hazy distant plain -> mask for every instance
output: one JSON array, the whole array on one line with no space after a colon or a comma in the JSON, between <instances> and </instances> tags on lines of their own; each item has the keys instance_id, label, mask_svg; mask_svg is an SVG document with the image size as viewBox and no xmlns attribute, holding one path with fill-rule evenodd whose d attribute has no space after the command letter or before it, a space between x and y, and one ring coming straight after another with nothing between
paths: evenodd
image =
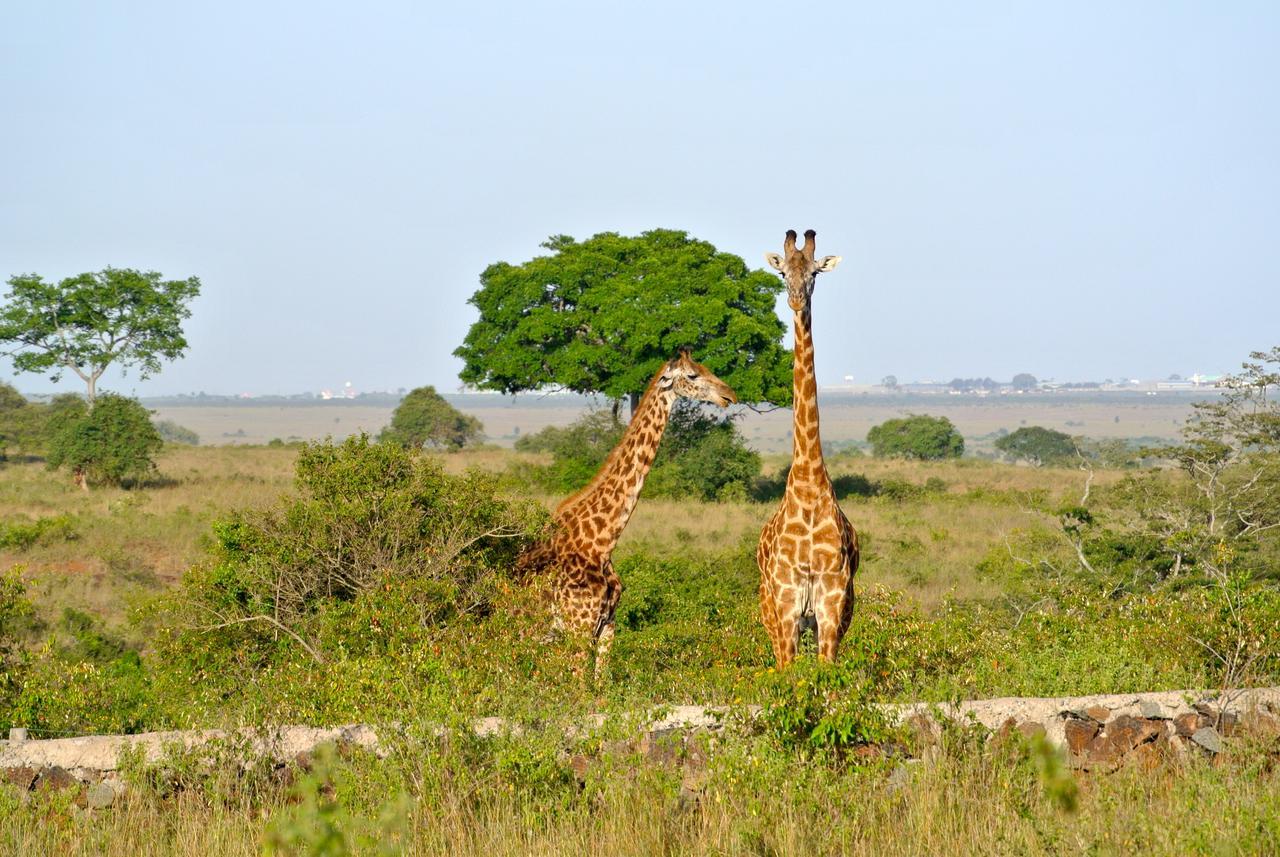
<instances>
[{"instance_id":1,"label":"hazy distant plain","mask_svg":"<svg viewBox=\"0 0 1280 857\"><path fill-rule=\"evenodd\" d=\"M949 417L975 449L989 446L990 435L1002 429L1012 431L1023 425L1039 425L1073 434L1101 438L1174 438L1187 418L1193 402L1205 398L1204 394L1162 393L1156 396L1112 392L1040 394L1020 396L885 395L833 393L820 395L823 440L836 443L863 441L872 425L915 412ZM289 403L174 404L171 400L151 405L157 419L172 420L199 433L202 445L263 444L276 437L284 440L341 438L363 431L376 435L390 420L394 405L342 400ZM549 425L566 425L591 408L605 406L604 401L575 396L536 396L450 395L449 400L461 410L482 420L489 442L510 447L519 435L533 433ZM739 425L752 446L763 453L786 452L790 447L791 411L783 408L760 414L737 406Z\"/></svg>"}]
</instances>

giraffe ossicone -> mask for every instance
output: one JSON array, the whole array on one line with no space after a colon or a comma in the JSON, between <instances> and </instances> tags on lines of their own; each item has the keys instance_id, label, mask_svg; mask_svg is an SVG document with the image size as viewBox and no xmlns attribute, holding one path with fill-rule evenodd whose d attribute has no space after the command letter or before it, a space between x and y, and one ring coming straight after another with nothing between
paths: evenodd
<instances>
[{"instance_id":1,"label":"giraffe ossicone","mask_svg":"<svg viewBox=\"0 0 1280 857\"><path fill-rule=\"evenodd\" d=\"M608 655L614 633L614 615L622 588L610 557L631 515L655 456L677 397L726 406L737 401L735 391L704 366L693 360L687 347L662 366L649 383L624 435L589 484L559 504L553 516L552 536L528 549L517 561L517 573L525 575L546 571L558 626L567 633L588 637L595 650L595 674L598 679L606 673Z\"/></svg>"},{"instance_id":2,"label":"giraffe ossicone","mask_svg":"<svg viewBox=\"0 0 1280 857\"><path fill-rule=\"evenodd\" d=\"M832 662L851 619L854 600L853 578L859 563L858 536L839 505L822 456L811 322L811 303L816 274L834 270L842 258L838 256L815 258L815 230L806 230L804 246L796 248L796 231L786 232L783 254L765 253L766 261L781 274L786 284L788 304L794 312L793 427L793 460L780 506L763 528L756 555L761 575L759 591L762 619L770 639L779 670L794 661L802 632L807 627L814 627L819 657Z\"/></svg>"}]
</instances>

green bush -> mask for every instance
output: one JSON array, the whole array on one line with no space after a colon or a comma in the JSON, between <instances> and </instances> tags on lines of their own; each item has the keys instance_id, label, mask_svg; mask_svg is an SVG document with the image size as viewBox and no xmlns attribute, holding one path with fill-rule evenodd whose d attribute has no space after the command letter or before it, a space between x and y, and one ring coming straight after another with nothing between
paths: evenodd
<instances>
[{"instance_id":1,"label":"green bush","mask_svg":"<svg viewBox=\"0 0 1280 857\"><path fill-rule=\"evenodd\" d=\"M161 420L154 423L157 432L165 442L194 446L198 446L200 442L199 435L194 431L182 426L171 420Z\"/></svg>"},{"instance_id":2,"label":"green bush","mask_svg":"<svg viewBox=\"0 0 1280 857\"><path fill-rule=\"evenodd\" d=\"M1013 460L1025 460L1035 466L1068 462L1077 457L1077 447L1071 436L1064 433L1039 426L1025 426L997 439L994 444L995 448Z\"/></svg>"},{"instance_id":3,"label":"green bush","mask_svg":"<svg viewBox=\"0 0 1280 857\"><path fill-rule=\"evenodd\" d=\"M594 475L625 432L625 427L610 411L600 410L587 413L566 427L549 426L534 434L522 436L514 444L518 451L550 454L552 462L549 466L531 469L531 476L539 483L548 489L560 492L571 492L585 485Z\"/></svg>"},{"instance_id":4,"label":"green bush","mask_svg":"<svg viewBox=\"0 0 1280 857\"><path fill-rule=\"evenodd\" d=\"M497 577L509 569L526 540L541 532L547 516L536 504L510 501L497 493L494 476L476 471L457 477L445 474L437 462L396 444L374 444L363 434L337 445L327 442L305 445L296 463L297 495L268 510L240 512L214 523L210 558L189 571L182 588L188 626L209 628L207 633L179 629L183 645L219 658L231 655L241 661L264 664L299 647L319 662L336 652L394 644L385 631L420 635L460 617L486 615Z\"/></svg>"},{"instance_id":5,"label":"green bush","mask_svg":"<svg viewBox=\"0 0 1280 857\"><path fill-rule=\"evenodd\" d=\"M396 443L417 449L427 446L454 449L479 441L483 436L483 426L477 418L459 412L430 386L413 389L403 398L394 411L390 424L380 435L381 441Z\"/></svg>"},{"instance_id":6,"label":"green bush","mask_svg":"<svg viewBox=\"0 0 1280 857\"><path fill-rule=\"evenodd\" d=\"M925 460L938 460L961 457L964 452L964 440L948 418L923 415L912 415L907 417L891 419L870 429L867 437L876 456Z\"/></svg>"},{"instance_id":7,"label":"green bush","mask_svg":"<svg viewBox=\"0 0 1280 857\"><path fill-rule=\"evenodd\" d=\"M28 522L24 521L12 523L0 522L0 548L19 550L25 550L38 543L58 540L67 541L75 539L77 536L71 516L59 515Z\"/></svg>"},{"instance_id":8,"label":"green bush","mask_svg":"<svg viewBox=\"0 0 1280 857\"><path fill-rule=\"evenodd\" d=\"M706 500L746 499L760 470L760 457L748 447L733 421L712 416L695 403L680 401L674 407L657 454L645 484L644 497L693 497ZM553 462L543 467L524 465L522 473L550 490L569 493L587 484L622 438L626 428L608 411L592 411L566 427L549 427L516 440L515 448L520 451L550 453Z\"/></svg>"},{"instance_id":9,"label":"green bush","mask_svg":"<svg viewBox=\"0 0 1280 857\"><path fill-rule=\"evenodd\" d=\"M651 473L646 481L645 492L646 496L692 497L704 500L743 500L760 470L760 456L746 446L745 440L731 419L720 419L711 415L697 403L679 401L673 409Z\"/></svg>"},{"instance_id":10,"label":"green bush","mask_svg":"<svg viewBox=\"0 0 1280 857\"><path fill-rule=\"evenodd\" d=\"M91 409L82 404L78 407L69 403L52 421L47 463L50 468L68 467L80 485L97 484L119 485L137 481L152 473L156 467L151 457L163 447L163 441L151 421L149 412L136 400L105 392L99 396Z\"/></svg>"}]
</instances>

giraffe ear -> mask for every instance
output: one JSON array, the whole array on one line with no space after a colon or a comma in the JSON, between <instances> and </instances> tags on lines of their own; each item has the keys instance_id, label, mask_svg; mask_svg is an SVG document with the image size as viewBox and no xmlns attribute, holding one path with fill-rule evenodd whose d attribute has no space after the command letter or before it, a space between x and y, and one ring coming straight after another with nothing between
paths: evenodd
<instances>
[{"instance_id":1,"label":"giraffe ear","mask_svg":"<svg viewBox=\"0 0 1280 857\"><path fill-rule=\"evenodd\" d=\"M835 269L842 259L842 256L826 256L817 262L817 272L829 272Z\"/></svg>"},{"instance_id":2,"label":"giraffe ear","mask_svg":"<svg viewBox=\"0 0 1280 857\"><path fill-rule=\"evenodd\" d=\"M771 252L766 252L764 255L766 262L773 268L779 272L783 272L783 257L779 254Z\"/></svg>"}]
</instances>

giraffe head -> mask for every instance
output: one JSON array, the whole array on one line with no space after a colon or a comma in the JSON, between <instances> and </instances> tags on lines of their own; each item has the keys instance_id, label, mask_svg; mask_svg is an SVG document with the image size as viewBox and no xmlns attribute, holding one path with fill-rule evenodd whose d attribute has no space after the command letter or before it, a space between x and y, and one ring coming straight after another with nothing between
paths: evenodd
<instances>
[{"instance_id":1,"label":"giraffe head","mask_svg":"<svg viewBox=\"0 0 1280 857\"><path fill-rule=\"evenodd\" d=\"M691 359L689 348L682 348L678 354L664 365L660 371L657 383L659 390L674 392L677 396L727 407L731 403L737 403L736 393L731 388L704 366Z\"/></svg>"},{"instance_id":2,"label":"giraffe head","mask_svg":"<svg viewBox=\"0 0 1280 857\"><path fill-rule=\"evenodd\" d=\"M828 256L814 260L816 231L810 229L805 232L805 242L801 250L796 248L797 233L793 230L787 230L784 243L784 254L765 253L766 262L782 275L787 287L789 304L793 311L800 312L808 306L817 274L834 270L842 256Z\"/></svg>"}]
</instances>

